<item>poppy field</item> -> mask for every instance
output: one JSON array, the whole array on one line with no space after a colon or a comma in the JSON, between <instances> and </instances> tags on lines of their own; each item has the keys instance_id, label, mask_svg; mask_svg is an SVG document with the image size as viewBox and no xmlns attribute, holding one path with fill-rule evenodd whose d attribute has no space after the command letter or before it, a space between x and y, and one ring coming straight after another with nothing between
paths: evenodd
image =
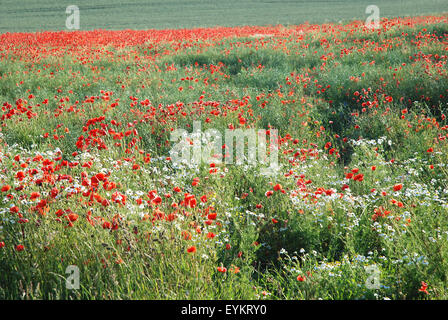
<instances>
[{"instance_id":1,"label":"poppy field","mask_svg":"<svg viewBox=\"0 0 448 320\"><path fill-rule=\"evenodd\" d=\"M368 28L363 21L259 27L255 26L188 29L4 33L0 37L0 299L448 299L448 15L382 19L379 30ZM185 129L187 145L193 149L196 141L191 134L194 122L200 122L202 130L214 129L221 133L237 130L263 129L269 142L277 131L278 169L267 173L262 163L225 163L229 141L224 142L215 163L173 162L173 131Z\"/></svg>"},{"instance_id":2,"label":"poppy field","mask_svg":"<svg viewBox=\"0 0 448 320\"><path fill-rule=\"evenodd\" d=\"M19 0L3 0L0 12L0 32L33 32L43 30L62 30L66 20L65 9L71 5L77 5L82 13L82 19L81 26L82 30L108 29L134 29L138 30L151 29L169 29L226 26L226 27L248 25L298 25L306 22L313 23L324 23L365 19L365 10L368 5L375 4L381 9L381 16L389 18L406 16L425 15L448 12L448 4L446 0L377 0L373 2L368 0L321 0L317 1L295 0L228 0L224 1L208 0L134 0L130 1L116 0Z\"/></svg>"}]
</instances>

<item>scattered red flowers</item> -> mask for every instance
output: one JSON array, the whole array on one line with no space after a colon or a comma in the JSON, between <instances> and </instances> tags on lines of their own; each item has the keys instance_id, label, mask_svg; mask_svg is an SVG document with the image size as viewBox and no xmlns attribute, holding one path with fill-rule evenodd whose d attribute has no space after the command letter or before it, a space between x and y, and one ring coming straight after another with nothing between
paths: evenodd
<instances>
[{"instance_id":1,"label":"scattered red flowers","mask_svg":"<svg viewBox=\"0 0 448 320\"><path fill-rule=\"evenodd\" d=\"M330 239L351 236L382 241L380 237L412 237L409 226L417 225L425 212L421 202L431 203L436 189L446 185L444 155L448 140L448 125L436 106L446 104L448 93L443 86L447 79L447 39L444 28L446 16L384 19L380 30L370 31L362 23L261 27L205 28L186 30L106 31L15 33L0 34L0 63L10 65L0 76L0 81L8 92L0 103L0 131L19 139L27 127L34 136L24 141L38 141L38 150L25 150L8 144L9 138L1 141L0 182L3 203L2 213L13 222L4 236L1 255L26 250L24 254L14 256L25 259L36 248L28 246L36 231L42 242L35 245L50 258L59 239L74 239L72 246L84 247L86 264L98 260L104 268L119 264L119 268L132 266L127 260L143 256L173 259L168 265L177 266L169 249L180 250L179 266L184 258L195 268L212 251L208 272L225 274L219 281L227 281L233 274L246 272L249 260L277 257L279 245L304 243L322 241L322 248L335 245ZM191 133L197 120L207 129L238 131L266 127L262 137L278 143L279 171L263 172L259 167L227 165L229 142L221 140L211 162L200 166L177 166L168 154L174 143L170 136L179 126ZM413 198L407 194L419 187L418 178L404 172L409 162L401 146L414 153L420 176L442 182ZM288 71L270 76L276 62L270 62L269 53ZM291 284L309 281L320 278L303 272ZM184 140L190 147L197 147L196 139L191 136ZM420 114L415 101L425 104L429 108ZM428 295L428 285L422 281L419 291ZM275 154L271 148L266 148L265 160ZM439 203L433 201L428 208L437 212ZM241 269L231 264L233 259L245 265ZM427 33L417 25L433 25ZM274 88L260 88L265 82L274 84ZM385 138L370 140L379 131ZM423 86L414 84L420 79L429 82ZM407 139L415 139L416 143L405 146ZM348 61L356 62L347 69L344 64ZM106 237L99 246L97 236ZM442 85L435 89L430 86L436 82ZM92 235L92 246L85 238ZM437 201L446 201L438 193ZM332 72L343 76L331 78Z\"/></svg>"}]
</instances>

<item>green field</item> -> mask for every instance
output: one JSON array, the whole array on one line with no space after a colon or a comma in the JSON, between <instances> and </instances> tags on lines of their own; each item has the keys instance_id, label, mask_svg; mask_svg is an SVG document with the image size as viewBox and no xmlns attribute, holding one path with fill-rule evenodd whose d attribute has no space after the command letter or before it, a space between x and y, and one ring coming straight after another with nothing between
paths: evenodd
<instances>
[{"instance_id":1,"label":"green field","mask_svg":"<svg viewBox=\"0 0 448 320\"><path fill-rule=\"evenodd\" d=\"M33 32L43 30L64 30L66 17L65 8L70 5L76 5L80 8L81 30L104 29L151 29L208 27L218 25L222 26L284 24L298 24L306 22L317 23L366 18L365 10L367 6L373 4L379 6L381 13L381 17L390 17L441 13L448 11L448 0L429 0L425 1L409 0L390 1L386 0L344 0L340 1L332 0L325 1L283 0L256 1L252 0L230 0L224 1L208 0L171 0L167 1L155 0L137 0L127 3L121 0L100 0L95 2L84 0L73 1L63 0L36 1L32 0L2 0L1 4L0 19L0 32Z\"/></svg>"}]
</instances>

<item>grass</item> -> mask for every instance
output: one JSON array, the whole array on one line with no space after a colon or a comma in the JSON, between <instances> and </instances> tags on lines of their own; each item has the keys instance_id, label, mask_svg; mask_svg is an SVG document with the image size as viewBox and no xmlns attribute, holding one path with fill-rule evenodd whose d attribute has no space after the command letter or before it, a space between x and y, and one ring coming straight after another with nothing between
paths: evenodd
<instances>
[{"instance_id":1,"label":"grass","mask_svg":"<svg viewBox=\"0 0 448 320\"><path fill-rule=\"evenodd\" d=\"M378 0L374 2L365 0L323 1L291 1L277 0L269 1L247 0L214 1L200 0L191 0L149 1L137 0L127 3L117 0L107 0L91 1L81 0L76 3L80 10L81 24L81 30L106 29L153 29L209 27L219 25L224 26L293 24L334 22L358 19L364 20L368 17L365 12L367 6L373 4L379 6L381 17L410 16L448 12L448 4L443 0L429 0L424 2L415 0L398 1ZM68 15L65 12L66 7L74 4L73 1L63 0L40 1L24 0L19 2L11 0L3 0L0 15L0 32L32 32L44 30L65 30L65 22Z\"/></svg>"},{"instance_id":2,"label":"grass","mask_svg":"<svg viewBox=\"0 0 448 320\"><path fill-rule=\"evenodd\" d=\"M260 28L207 29L197 34L174 31L125 32L49 33L37 35L3 34L0 43L0 272L0 299L446 299L448 279L448 135L447 15L383 20L381 29L372 31L357 23ZM200 121L203 130L250 129L277 129L280 137L279 160L282 169L270 177L262 174L263 165L176 164L168 158L175 142L169 140L174 129L190 130L194 120ZM80 289L67 289L67 268L74 265L80 270ZM370 275L366 267L376 268L380 275L376 289L365 284Z\"/></svg>"}]
</instances>

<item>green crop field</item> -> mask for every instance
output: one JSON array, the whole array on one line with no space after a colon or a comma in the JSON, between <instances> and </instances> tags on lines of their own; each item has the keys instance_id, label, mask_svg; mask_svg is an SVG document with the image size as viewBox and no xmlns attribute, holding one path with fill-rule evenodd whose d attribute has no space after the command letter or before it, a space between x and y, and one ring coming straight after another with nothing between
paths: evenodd
<instances>
[{"instance_id":1,"label":"green crop field","mask_svg":"<svg viewBox=\"0 0 448 320\"><path fill-rule=\"evenodd\" d=\"M307 21L311 23L336 22L343 20L365 19L366 15L365 10L368 5L374 4L380 8L381 17L391 17L441 13L448 11L448 0L429 0L425 1L411 0L400 0L396 1L382 0L344 0L340 1L332 0L325 1L283 0L258 1L252 0L228 0L224 1L208 0L171 0L167 1L155 0L136 0L126 3L121 0L103 0L97 1L79 0L75 2L71 0L54 0L46 1L24 0L20 1L12 0L2 0L0 12L0 32L31 32L43 30L65 30L65 21L67 17L65 10L68 5L76 5L80 8L81 24L81 30L104 29L151 29L208 27L218 25L222 26L294 24L299 24Z\"/></svg>"}]
</instances>

